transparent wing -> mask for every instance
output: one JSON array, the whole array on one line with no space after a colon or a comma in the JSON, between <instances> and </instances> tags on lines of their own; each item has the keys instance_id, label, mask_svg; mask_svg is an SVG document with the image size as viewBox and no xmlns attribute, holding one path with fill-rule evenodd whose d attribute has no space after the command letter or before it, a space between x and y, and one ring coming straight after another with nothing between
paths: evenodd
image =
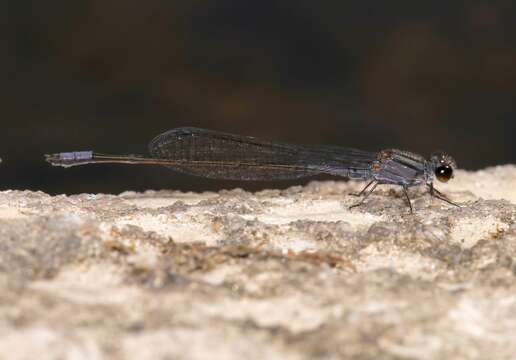
<instances>
[{"instance_id":1,"label":"transparent wing","mask_svg":"<svg viewBox=\"0 0 516 360\"><path fill-rule=\"evenodd\" d=\"M254 138L195 128L177 128L164 133L153 139L149 145L149 151L153 158L167 160L166 166L177 171L193 175L218 179L247 180L266 180L293 179L321 174L329 174L354 178L367 178L371 164L376 158L376 154L359 150L332 146L292 145L265 141Z\"/></svg>"}]
</instances>

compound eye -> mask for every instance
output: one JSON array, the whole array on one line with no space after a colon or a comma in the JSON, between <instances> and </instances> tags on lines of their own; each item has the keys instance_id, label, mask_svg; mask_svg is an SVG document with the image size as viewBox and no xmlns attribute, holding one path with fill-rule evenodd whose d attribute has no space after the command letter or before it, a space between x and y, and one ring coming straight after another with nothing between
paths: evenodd
<instances>
[{"instance_id":1,"label":"compound eye","mask_svg":"<svg viewBox=\"0 0 516 360\"><path fill-rule=\"evenodd\" d=\"M446 182L450 180L453 176L453 170L451 166L447 165L443 165L436 168L435 173L436 178L440 181L442 182Z\"/></svg>"}]
</instances>

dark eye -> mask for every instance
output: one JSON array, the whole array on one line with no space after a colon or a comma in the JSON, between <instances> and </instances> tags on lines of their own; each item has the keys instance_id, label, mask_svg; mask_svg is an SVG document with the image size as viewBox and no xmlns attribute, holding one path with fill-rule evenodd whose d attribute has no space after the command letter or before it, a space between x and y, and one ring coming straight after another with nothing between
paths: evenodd
<instances>
[{"instance_id":1,"label":"dark eye","mask_svg":"<svg viewBox=\"0 0 516 360\"><path fill-rule=\"evenodd\" d=\"M446 182L450 180L452 178L453 174L453 170L451 166L447 165L443 165L436 168L435 173L437 179L442 182Z\"/></svg>"}]
</instances>

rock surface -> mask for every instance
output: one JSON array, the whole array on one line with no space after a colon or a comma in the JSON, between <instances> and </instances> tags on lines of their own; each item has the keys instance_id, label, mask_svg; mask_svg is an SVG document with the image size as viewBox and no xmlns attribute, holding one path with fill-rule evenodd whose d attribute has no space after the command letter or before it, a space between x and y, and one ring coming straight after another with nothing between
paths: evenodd
<instances>
[{"instance_id":1,"label":"rock surface","mask_svg":"<svg viewBox=\"0 0 516 360\"><path fill-rule=\"evenodd\" d=\"M363 184L350 182L312 182L308 186L251 193L240 190L196 194L167 191L107 195L50 196L40 192L3 191L0 195L0 358L39 359L318 359L457 359L516 358L516 166L500 166L477 172L458 171L455 180L438 188L464 207L456 208L428 196L423 188L410 190L416 212L411 215L398 188L380 187L362 207L347 210L358 199L348 195L360 189Z\"/></svg>"}]
</instances>

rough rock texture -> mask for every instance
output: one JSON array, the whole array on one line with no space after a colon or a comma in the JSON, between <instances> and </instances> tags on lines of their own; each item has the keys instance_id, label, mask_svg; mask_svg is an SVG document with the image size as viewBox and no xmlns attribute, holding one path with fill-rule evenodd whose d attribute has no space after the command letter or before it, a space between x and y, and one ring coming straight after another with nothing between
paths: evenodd
<instances>
[{"instance_id":1,"label":"rough rock texture","mask_svg":"<svg viewBox=\"0 0 516 360\"><path fill-rule=\"evenodd\" d=\"M411 189L416 214L411 215L398 188L380 187L366 204L350 211L347 207L358 200L348 193L359 190L363 183L315 182L303 187L253 193L237 190L198 194L167 191L106 195L50 196L40 192L5 191L0 193L0 358L43 359L244 359L507 359L516 357L516 166L502 166L473 173L459 171L454 181L438 187L464 207L456 208L429 197L423 189Z\"/></svg>"}]
</instances>

